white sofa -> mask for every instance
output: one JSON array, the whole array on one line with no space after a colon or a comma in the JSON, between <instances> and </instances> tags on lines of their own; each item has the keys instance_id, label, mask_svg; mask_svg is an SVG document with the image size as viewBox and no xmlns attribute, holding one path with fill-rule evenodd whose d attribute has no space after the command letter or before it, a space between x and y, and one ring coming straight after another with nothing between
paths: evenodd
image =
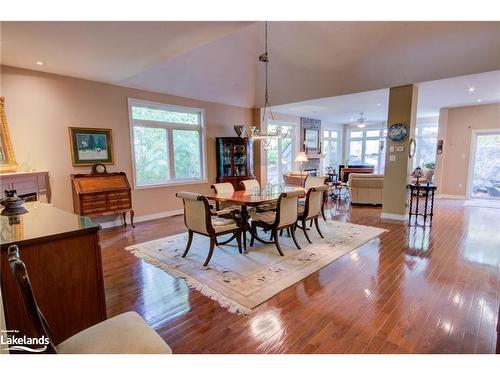
<instances>
[{"instance_id":1,"label":"white sofa","mask_svg":"<svg viewBox=\"0 0 500 375\"><path fill-rule=\"evenodd\" d=\"M383 187L384 179L384 174L355 173L349 174L348 183L350 194L351 202L355 204L370 204L377 205L382 204Z\"/></svg>"}]
</instances>

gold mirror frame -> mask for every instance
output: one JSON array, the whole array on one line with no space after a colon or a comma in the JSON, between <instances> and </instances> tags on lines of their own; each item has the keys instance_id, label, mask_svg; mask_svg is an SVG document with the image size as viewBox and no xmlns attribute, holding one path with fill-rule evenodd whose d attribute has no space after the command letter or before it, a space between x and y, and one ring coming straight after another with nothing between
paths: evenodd
<instances>
[{"instance_id":1,"label":"gold mirror frame","mask_svg":"<svg viewBox=\"0 0 500 375\"><path fill-rule=\"evenodd\" d=\"M5 98L0 96L0 173L11 172L15 172L17 168L17 164L15 159L14 152L11 141L8 126L7 120L5 112Z\"/></svg>"}]
</instances>

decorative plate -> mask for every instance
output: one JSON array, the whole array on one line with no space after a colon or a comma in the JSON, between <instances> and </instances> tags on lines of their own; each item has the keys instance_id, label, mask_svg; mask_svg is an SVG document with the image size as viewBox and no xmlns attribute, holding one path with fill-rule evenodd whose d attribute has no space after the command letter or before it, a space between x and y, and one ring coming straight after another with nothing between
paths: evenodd
<instances>
[{"instance_id":1,"label":"decorative plate","mask_svg":"<svg viewBox=\"0 0 500 375\"><path fill-rule=\"evenodd\" d=\"M391 125L388 130L388 137L391 141L400 142L405 140L408 136L408 130L404 124L402 123L397 123L392 125Z\"/></svg>"}]
</instances>

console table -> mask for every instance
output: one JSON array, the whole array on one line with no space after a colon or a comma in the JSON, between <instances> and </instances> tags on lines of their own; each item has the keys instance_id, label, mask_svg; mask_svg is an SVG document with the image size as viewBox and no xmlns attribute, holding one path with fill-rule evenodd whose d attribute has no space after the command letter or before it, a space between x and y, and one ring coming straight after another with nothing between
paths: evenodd
<instances>
[{"instance_id":1,"label":"console table","mask_svg":"<svg viewBox=\"0 0 500 375\"><path fill-rule=\"evenodd\" d=\"M422 216L424 219L424 224L425 226L427 217L430 217L430 221L432 222L434 202L434 195L437 187L428 183L423 185L418 184L411 184L407 186L410 190L409 214L409 218L408 223L410 225L412 215L415 216L415 222L417 224L418 216ZM424 208L423 212L419 212L419 204L420 198L424 199Z\"/></svg>"}]
</instances>

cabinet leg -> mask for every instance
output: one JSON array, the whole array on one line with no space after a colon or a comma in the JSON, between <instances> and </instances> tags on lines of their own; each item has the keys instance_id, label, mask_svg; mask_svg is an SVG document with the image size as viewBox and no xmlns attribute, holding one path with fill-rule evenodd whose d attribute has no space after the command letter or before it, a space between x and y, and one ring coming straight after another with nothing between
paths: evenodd
<instances>
[{"instance_id":1,"label":"cabinet leg","mask_svg":"<svg viewBox=\"0 0 500 375\"><path fill-rule=\"evenodd\" d=\"M132 227L135 228L134 220L134 216L135 214L134 210L130 210L131 222Z\"/></svg>"},{"instance_id":2,"label":"cabinet leg","mask_svg":"<svg viewBox=\"0 0 500 375\"><path fill-rule=\"evenodd\" d=\"M127 225L126 218L126 212L122 212L123 224L126 228Z\"/></svg>"}]
</instances>

